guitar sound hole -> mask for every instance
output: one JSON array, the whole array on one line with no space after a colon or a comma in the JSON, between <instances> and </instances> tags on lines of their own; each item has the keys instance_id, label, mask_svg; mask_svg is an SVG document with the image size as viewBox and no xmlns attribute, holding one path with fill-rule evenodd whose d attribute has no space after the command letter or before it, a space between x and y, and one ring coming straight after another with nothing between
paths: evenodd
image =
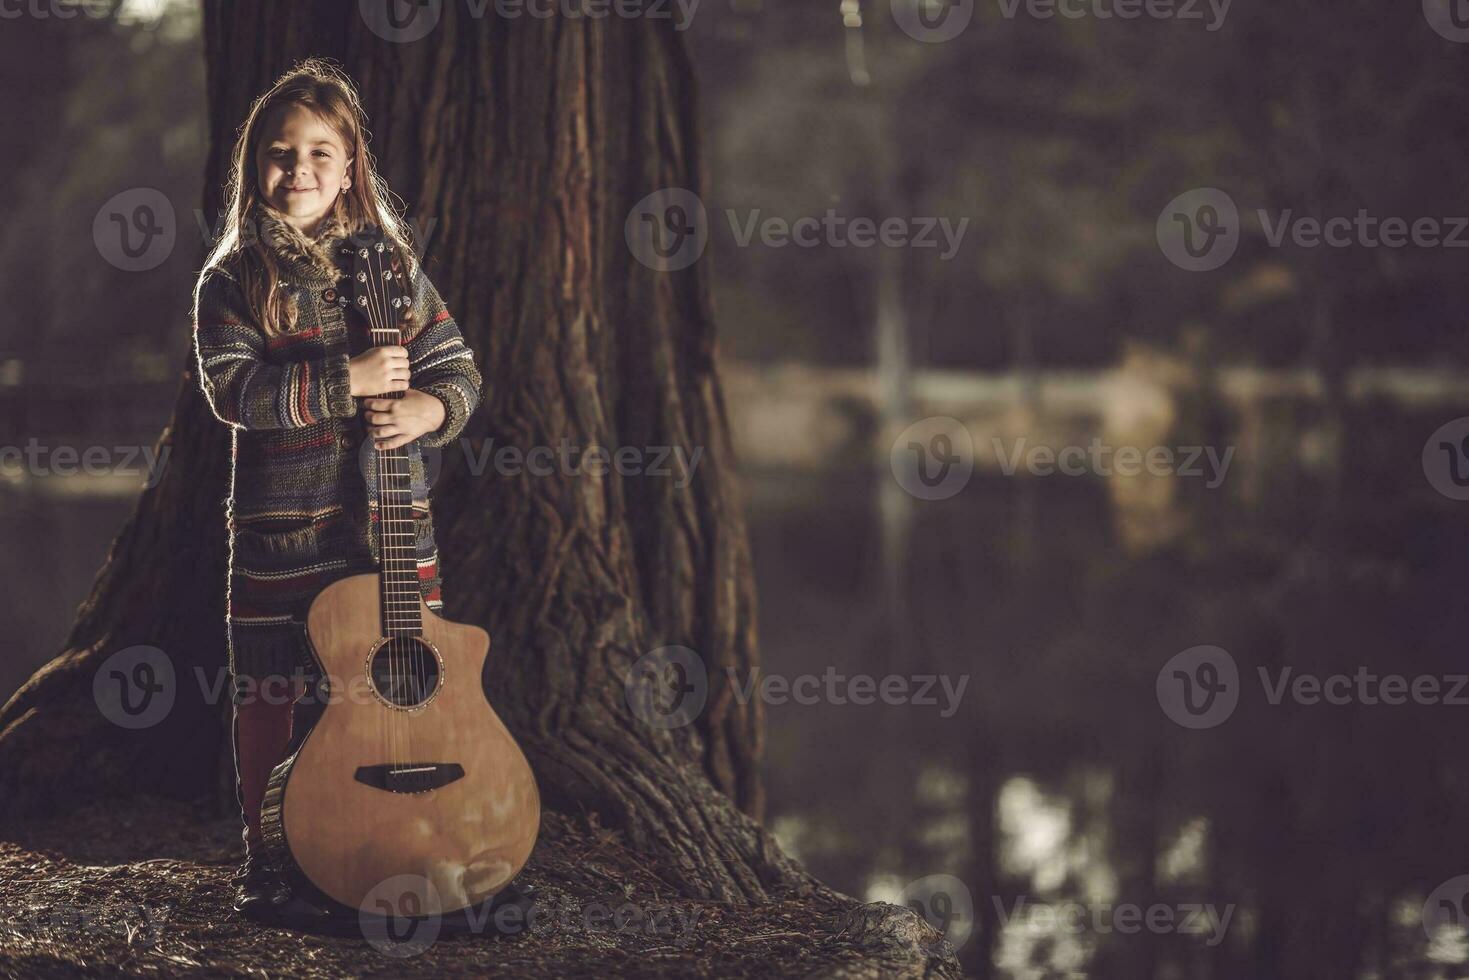
<instances>
[{"instance_id":1,"label":"guitar sound hole","mask_svg":"<svg viewBox=\"0 0 1469 980\"><path fill-rule=\"evenodd\" d=\"M439 683L439 661L435 651L419 637L390 637L378 648L369 666L371 680L378 694L389 703L397 707L410 708L426 702L433 694Z\"/></svg>"}]
</instances>

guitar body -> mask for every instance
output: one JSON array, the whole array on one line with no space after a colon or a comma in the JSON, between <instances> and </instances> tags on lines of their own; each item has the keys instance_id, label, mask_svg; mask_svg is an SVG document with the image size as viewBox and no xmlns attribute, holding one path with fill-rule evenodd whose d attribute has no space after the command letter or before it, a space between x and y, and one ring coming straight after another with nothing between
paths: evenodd
<instances>
[{"instance_id":1,"label":"guitar body","mask_svg":"<svg viewBox=\"0 0 1469 980\"><path fill-rule=\"evenodd\" d=\"M481 680L490 638L481 627L444 621L418 597L422 637L391 639L380 634L380 577L363 573L333 582L313 600L306 623L311 649L329 689L316 720L294 751L273 773L262 812L267 843L280 858L289 853L297 883L319 901L321 896L353 909L390 914L445 915L481 904L507 885L527 861L538 834L540 810L537 785L523 753L488 702ZM405 643L424 683L394 689L390 675L406 673ZM405 890L416 896L401 908L399 897Z\"/></svg>"}]
</instances>

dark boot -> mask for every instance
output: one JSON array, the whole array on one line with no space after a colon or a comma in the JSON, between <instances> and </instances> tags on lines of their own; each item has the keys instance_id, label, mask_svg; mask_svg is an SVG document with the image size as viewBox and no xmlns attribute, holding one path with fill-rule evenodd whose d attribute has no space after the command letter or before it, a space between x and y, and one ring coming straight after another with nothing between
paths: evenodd
<instances>
[{"instance_id":1,"label":"dark boot","mask_svg":"<svg viewBox=\"0 0 1469 980\"><path fill-rule=\"evenodd\" d=\"M250 854L230 880L235 887L235 896L232 904L235 911L249 918L257 920L274 920L276 907L285 902L289 895L289 889L272 868L255 854Z\"/></svg>"},{"instance_id":2,"label":"dark boot","mask_svg":"<svg viewBox=\"0 0 1469 980\"><path fill-rule=\"evenodd\" d=\"M285 756L292 730L292 704L288 698L262 698L257 691L234 705L232 738L236 771L236 797L242 812L247 858L231 879L236 889L233 906L237 912L256 919L273 919L277 905L289 898L290 888L264 860L260 808L271 771Z\"/></svg>"}]
</instances>

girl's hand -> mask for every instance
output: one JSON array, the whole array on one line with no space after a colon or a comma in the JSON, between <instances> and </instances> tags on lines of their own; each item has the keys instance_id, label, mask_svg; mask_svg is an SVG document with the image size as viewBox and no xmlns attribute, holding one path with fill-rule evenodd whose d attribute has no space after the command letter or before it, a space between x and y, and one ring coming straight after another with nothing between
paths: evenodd
<instances>
[{"instance_id":1,"label":"girl's hand","mask_svg":"<svg viewBox=\"0 0 1469 980\"><path fill-rule=\"evenodd\" d=\"M437 396L409 388L401 398L368 398L364 400L365 418L376 449L392 449L405 445L422 435L437 430L445 420L445 405Z\"/></svg>"},{"instance_id":2,"label":"girl's hand","mask_svg":"<svg viewBox=\"0 0 1469 980\"><path fill-rule=\"evenodd\" d=\"M381 346L371 348L356 356L349 359L350 394L354 397L372 397L393 391L408 390L411 378L408 350L401 346Z\"/></svg>"}]
</instances>

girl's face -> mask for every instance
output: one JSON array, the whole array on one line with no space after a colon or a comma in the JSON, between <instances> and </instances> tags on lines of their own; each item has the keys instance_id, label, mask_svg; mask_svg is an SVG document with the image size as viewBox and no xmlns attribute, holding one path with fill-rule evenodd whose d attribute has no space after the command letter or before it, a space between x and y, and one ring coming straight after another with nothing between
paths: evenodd
<instances>
[{"instance_id":1,"label":"girl's face","mask_svg":"<svg viewBox=\"0 0 1469 980\"><path fill-rule=\"evenodd\" d=\"M341 138L333 128L308 109L293 105L274 109L262 123L256 150L256 163L260 193L269 204L284 214L291 225L306 234L314 234L320 221L332 208L339 194L351 185L348 173L349 159Z\"/></svg>"}]
</instances>

